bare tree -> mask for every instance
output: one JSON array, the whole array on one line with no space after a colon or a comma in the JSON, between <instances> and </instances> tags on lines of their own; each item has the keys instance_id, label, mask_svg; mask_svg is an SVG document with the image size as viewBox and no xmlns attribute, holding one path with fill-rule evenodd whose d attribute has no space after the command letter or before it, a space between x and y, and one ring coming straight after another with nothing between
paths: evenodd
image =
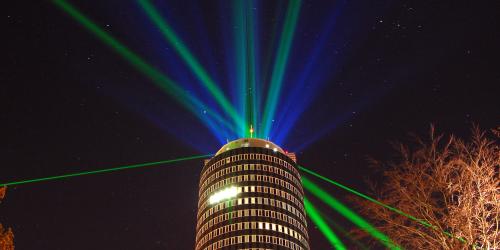
<instances>
[{"instance_id":1,"label":"bare tree","mask_svg":"<svg viewBox=\"0 0 500 250\"><path fill-rule=\"evenodd\" d=\"M12 230L10 228L6 229L5 230L2 224L0 224L0 250L14 250L14 245L13 241L14 237ZM4 198L6 193L6 188L1 186L0 191L0 201Z\"/></svg>"},{"instance_id":2,"label":"bare tree","mask_svg":"<svg viewBox=\"0 0 500 250\"><path fill-rule=\"evenodd\" d=\"M436 136L434 129L431 125L430 138L426 141L415 137L415 145L411 147L398 143L395 147L400 158L391 163L384 163L372 160L373 166L381 171L383 182L370 185L373 195L379 200L388 205L396 208L423 221L427 226L368 201L355 199L363 215L373 219L376 226L404 248L415 249L500 249L500 183L499 179L500 155L498 140L500 134L499 129L493 130L493 136L481 131L476 127L472 128L472 139L468 142L453 136L446 138L442 135ZM357 230L357 235L363 238L367 236Z\"/></svg>"}]
</instances>

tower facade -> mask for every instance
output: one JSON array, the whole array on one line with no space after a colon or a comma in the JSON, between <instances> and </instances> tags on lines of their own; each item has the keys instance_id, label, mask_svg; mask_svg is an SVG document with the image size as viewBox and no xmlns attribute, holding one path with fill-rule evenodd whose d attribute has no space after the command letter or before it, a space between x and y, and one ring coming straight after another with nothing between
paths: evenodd
<instances>
[{"instance_id":1,"label":"tower facade","mask_svg":"<svg viewBox=\"0 0 500 250\"><path fill-rule=\"evenodd\" d=\"M272 142L260 139L250 138L244 138L230 142L222 147L213 158L206 160L200 175L195 250L236 249L254 250L261 249L280 249L309 250L306 216L303 201L304 192L302 188L294 154L286 152Z\"/></svg>"}]
</instances>

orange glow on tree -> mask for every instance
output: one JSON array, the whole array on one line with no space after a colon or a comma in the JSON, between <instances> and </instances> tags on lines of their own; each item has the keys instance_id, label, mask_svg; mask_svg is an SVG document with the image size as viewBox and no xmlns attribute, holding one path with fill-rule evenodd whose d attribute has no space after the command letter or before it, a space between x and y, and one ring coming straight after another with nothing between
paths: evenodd
<instances>
[{"instance_id":1,"label":"orange glow on tree","mask_svg":"<svg viewBox=\"0 0 500 250\"><path fill-rule=\"evenodd\" d=\"M0 226L0 250L14 250L14 240L13 242L14 237L13 233L11 229L12 228L5 229L1 223ZM0 187L0 202L5 196L6 192L6 188L2 187L1 189Z\"/></svg>"}]
</instances>

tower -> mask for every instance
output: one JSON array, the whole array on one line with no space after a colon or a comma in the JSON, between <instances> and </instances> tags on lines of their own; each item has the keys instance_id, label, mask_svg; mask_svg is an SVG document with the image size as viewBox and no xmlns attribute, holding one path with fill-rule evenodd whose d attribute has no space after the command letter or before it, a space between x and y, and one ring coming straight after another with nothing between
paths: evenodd
<instances>
[{"instance_id":1,"label":"tower","mask_svg":"<svg viewBox=\"0 0 500 250\"><path fill-rule=\"evenodd\" d=\"M255 138L242 138L228 143L221 148L212 159L206 160L200 175L195 250L236 249L256 250L261 249L280 249L309 250L306 216L303 201L304 192L301 185L299 172L296 167L295 154L287 153L278 146L269 141Z\"/></svg>"}]
</instances>

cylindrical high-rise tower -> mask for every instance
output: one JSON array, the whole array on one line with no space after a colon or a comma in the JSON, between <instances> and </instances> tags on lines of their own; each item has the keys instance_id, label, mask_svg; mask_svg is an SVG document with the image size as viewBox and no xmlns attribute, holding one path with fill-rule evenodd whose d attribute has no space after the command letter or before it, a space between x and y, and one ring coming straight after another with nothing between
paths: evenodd
<instances>
[{"instance_id":1,"label":"cylindrical high-rise tower","mask_svg":"<svg viewBox=\"0 0 500 250\"><path fill-rule=\"evenodd\" d=\"M199 194L195 250L236 249L254 250L259 249L280 249L309 250L306 216L303 201L303 192L294 154L286 152L273 143L265 140L252 138L244 138L230 142L222 147L212 159L206 161L201 173L199 185Z\"/></svg>"}]
</instances>

